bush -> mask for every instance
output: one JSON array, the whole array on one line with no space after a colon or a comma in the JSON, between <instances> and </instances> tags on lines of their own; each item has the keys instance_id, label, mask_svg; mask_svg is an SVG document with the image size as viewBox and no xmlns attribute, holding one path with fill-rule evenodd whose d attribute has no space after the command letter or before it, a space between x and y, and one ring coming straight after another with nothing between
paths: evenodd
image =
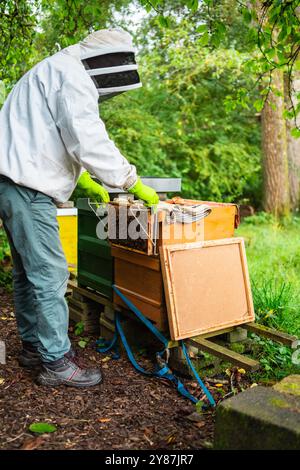
<instances>
[{"instance_id":1,"label":"bush","mask_svg":"<svg viewBox=\"0 0 300 470\"><path fill-rule=\"evenodd\" d=\"M0 227L0 286L4 287L9 290L13 289L12 288L12 274L11 257L10 250L7 238L3 228Z\"/></svg>"}]
</instances>

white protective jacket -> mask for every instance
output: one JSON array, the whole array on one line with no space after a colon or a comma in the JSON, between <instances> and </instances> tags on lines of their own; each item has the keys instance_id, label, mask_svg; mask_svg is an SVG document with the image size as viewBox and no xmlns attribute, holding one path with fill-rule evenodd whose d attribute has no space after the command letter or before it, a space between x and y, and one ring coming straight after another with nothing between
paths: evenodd
<instances>
[{"instance_id":1,"label":"white protective jacket","mask_svg":"<svg viewBox=\"0 0 300 470\"><path fill-rule=\"evenodd\" d=\"M135 184L137 178L135 166L129 164L109 138L104 125L99 116L98 101L99 96L95 85L82 64L80 58L85 49L78 44L61 51L39 63L23 76L9 95L0 112L0 174L8 177L16 183L47 194L58 203L65 202L70 196L83 169L85 169L109 186L127 189Z\"/></svg>"}]
</instances>

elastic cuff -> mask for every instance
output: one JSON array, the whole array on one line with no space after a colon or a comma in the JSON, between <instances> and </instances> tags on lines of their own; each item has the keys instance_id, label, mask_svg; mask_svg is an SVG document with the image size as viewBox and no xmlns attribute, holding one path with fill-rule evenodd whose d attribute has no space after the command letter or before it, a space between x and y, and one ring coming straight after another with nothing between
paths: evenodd
<instances>
[{"instance_id":1,"label":"elastic cuff","mask_svg":"<svg viewBox=\"0 0 300 470\"><path fill-rule=\"evenodd\" d=\"M130 190L135 186L138 181L139 178L137 176L133 176L127 179L126 183L123 188L125 191L129 191Z\"/></svg>"}]
</instances>

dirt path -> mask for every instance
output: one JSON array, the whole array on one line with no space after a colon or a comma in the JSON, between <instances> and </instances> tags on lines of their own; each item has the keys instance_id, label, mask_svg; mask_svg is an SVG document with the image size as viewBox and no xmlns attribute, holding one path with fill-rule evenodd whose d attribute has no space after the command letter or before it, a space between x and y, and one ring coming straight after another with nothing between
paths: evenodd
<instances>
[{"instance_id":1,"label":"dirt path","mask_svg":"<svg viewBox=\"0 0 300 470\"><path fill-rule=\"evenodd\" d=\"M195 411L195 406L177 394L176 390L155 379L146 378L135 372L125 357L119 360L108 360L106 355L98 354L93 347L93 343L83 351L85 362L90 365L101 365L104 376L104 383L91 389L80 390L65 386L54 389L39 386L34 383L34 374L19 367L17 360L20 344L16 331L15 318L10 314L13 310L11 295L0 291L0 339L6 341L7 353L7 364L0 367L0 449L37 448L42 449L198 449L211 446L213 437L213 416L211 412L201 416L198 422L194 422L187 418ZM57 425L57 432L37 437L28 430L28 426L35 421L49 422Z\"/></svg>"}]
</instances>

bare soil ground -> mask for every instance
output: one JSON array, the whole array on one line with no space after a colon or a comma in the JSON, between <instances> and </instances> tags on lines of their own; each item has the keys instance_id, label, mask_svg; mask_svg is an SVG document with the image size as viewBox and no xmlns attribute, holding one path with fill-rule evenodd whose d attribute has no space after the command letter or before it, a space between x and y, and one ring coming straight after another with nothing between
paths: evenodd
<instances>
[{"instance_id":1,"label":"bare soil ground","mask_svg":"<svg viewBox=\"0 0 300 470\"><path fill-rule=\"evenodd\" d=\"M0 289L0 339L6 341L7 353L7 364L0 366L0 448L12 450L17 449L79 449L83 450L106 449L199 449L211 446L213 438L214 417L212 410L197 416L195 405L179 395L174 388L159 380L145 377L137 373L125 357L115 361L105 354L99 354L95 349L95 343L91 340L86 349L80 350L86 364L101 367L104 375L103 383L90 389L79 389L68 387L49 388L37 385L34 380L37 371L30 371L20 368L17 358L21 347L13 314L12 296ZM39 436L30 432L28 428L32 422L46 422L55 424L58 428L56 432ZM220 398L219 391L214 387L210 388L216 399ZM186 380L187 386L196 393L195 384ZM79 339L73 337L75 346Z\"/></svg>"}]
</instances>

